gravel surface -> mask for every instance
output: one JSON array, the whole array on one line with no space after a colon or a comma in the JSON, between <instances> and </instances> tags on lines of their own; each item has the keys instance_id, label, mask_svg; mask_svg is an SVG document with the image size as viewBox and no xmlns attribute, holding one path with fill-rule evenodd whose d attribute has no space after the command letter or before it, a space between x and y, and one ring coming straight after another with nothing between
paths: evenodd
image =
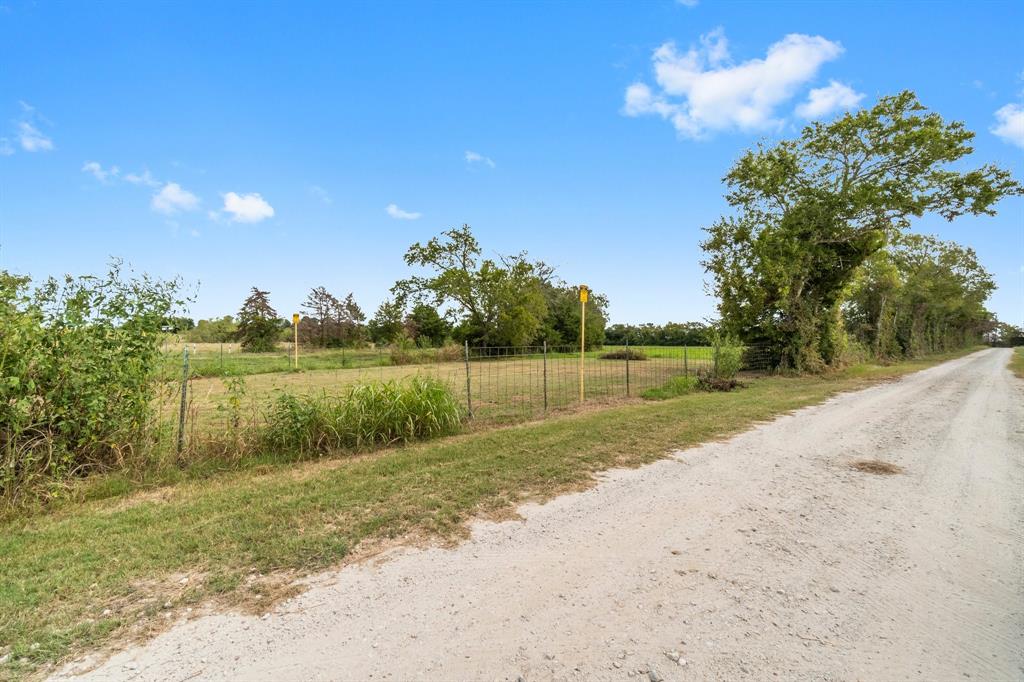
<instances>
[{"instance_id":1,"label":"gravel surface","mask_svg":"<svg viewBox=\"0 0 1024 682\"><path fill-rule=\"evenodd\" d=\"M110 657L90 671L88 660L64 668L63 677L84 671L86 679L403 680L721 680L750 679L841 680L1022 680L1024 674L1024 383L1007 371L1008 350L992 349L776 419L730 440L694 448L637 470L609 472L593 489L519 509L525 520L474 524L472 538L453 549L399 549L385 561L356 565L315 578L309 589L262 618L225 613L182 621L158 638ZM877 459L900 466L903 472L884 476L855 470L855 461Z\"/></svg>"}]
</instances>

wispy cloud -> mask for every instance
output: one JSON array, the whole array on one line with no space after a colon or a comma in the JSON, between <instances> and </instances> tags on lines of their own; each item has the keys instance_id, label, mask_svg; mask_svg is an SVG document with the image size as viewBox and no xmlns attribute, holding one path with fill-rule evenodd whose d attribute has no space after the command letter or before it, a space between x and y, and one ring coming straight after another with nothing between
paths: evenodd
<instances>
[{"instance_id":1,"label":"wispy cloud","mask_svg":"<svg viewBox=\"0 0 1024 682\"><path fill-rule=\"evenodd\" d=\"M838 57L843 51L842 45L819 36L790 34L770 46L765 57L733 63L724 30L718 28L700 37L699 44L681 53L673 42L667 42L653 52L652 61L657 90L640 81L626 88L623 113L628 116L656 115L672 123L680 136L697 139L707 136L709 132L729 130L760 131L779 127L783 121L776 116L776 108L792 99L800 88L814 78L822 64Z\"/></svg>"},{"instance_id":2,"label":"wispy cloud","mask_svg":"<svg viewBox=\"0 0 1024 682\"><path fill-rule=\"evenodd\" d=\"M126 182L137 185L141 185L151 187L159 187L161 183L152 176L149 170L145 170L140 174L129 173L124 175L123 178Z\"/></svg>"},{"instance_id":3,"label":"wispy cloud","mask_svg":"<svg viewBox=\"0 0 1024 682\"><path fill-rule=\"evenodd\" d=\"M472 167L473 166L485 165L492 169L496 167L496 163L490 158L474 151L466 150L464 156L465 160L468 165Z\"/></svg>"},{"instance_id":4,"label":"wispy cloud","mask_svg":"<svg viewBox=\"0 0 1024 682\"><path fill-rule=\"evenodd\" d=\"M677 3L684 6L688 8L694 8L699 4L699 0L677 0Z\"/></svg>"},{"instance_id":5,"label":"wispy cloud","mask_svg":"<svg viewBox=\"0 0 1024 682\"><path fill-rule=\"evenodd\" d=\"M327 190L318 185L313 185L308 188L309 194L320 201L324 204L329 205L333 203L333 200Z\"/></svg>"},{"instance_id":6,"label":"wispy cloud","mask_svg":"<svg viewBox=\"0 0 1024 682\"><path fill-rule=\"evenodd\" d=\"M92 161L88 161L82 166L81 171L89 173L95 177L100 183L106 183L119 175L120 171L117 166L112 166L108 169L104 169L98 162Z\"/></svg>"},{"instance_id":7,"label":"wispy cloud","mask_svg":"<svg viewBox=\"0 0 1024 682\"><path fill-rule=\"evenodd\" d=\"M864 97L864 93L858 93L848 86L832 79L828 86L811 90L806 101L797 106L795 111L798 116L807 119L819 119L838 111L843 111L856 108Z\"/></svg>"},{"instance_id":8,"label":"wispy cloud","mask_svg":"<svg viewBox=\"0 0 1024 682\"><path fill-rule=\"evenodd\" d=\"M418 212L410 212L403 210L393 203L390 203L385 209L388 215L395 219L404 220L416 220L422 217L422 213Z\"/></svg>"},{"instance_id":9,"label":"wispy cloud","mask_svg":"<svg viewBox=\"0 0 1024 682\"><path fill-rule=\"evenodd\" d=\"M257 223L274 216L275 212L272 206L258 193L253 193L241 195L234 192L228 192L223 195L224 204L222 210L229 215L232 222L247 223Z\"/></svg>"},{"instance_id":10,"label":"wispy cloud","mask_svg":"<svg viewBox=\"0 0 1024 682\"><path fill-rule=\"evenodd\" d=\"M160 191L153 195L151 202L151 206L155 211L169 215L184 211L195 210L199 205L199 198L195 195L174 182L168 182Z\"/></svg>"},{"instance_id":11,"label":"wispy cloud","mask_svg":"<svg viewBox=\"0 0 1024 682\"><path fill-rule=\"evenodd\" d=\"M996 124L989 130L1003 140L1020 148L1024 148L1024 106L1013 102L1002 107L995 112Z\"/></svg>"},{"instance_id":12,"label":"wispy cloud","mask_svg":"<svg viewBox=\"0 0 1024 682\"><path fill-rule=\"evenodd\" d=\"M54 144L51 138L44 134L30 122L26 121L22 121L18 123L18 138L23 150L29 152L50 151L54 149Z\"/></svg>"}]
</instances>

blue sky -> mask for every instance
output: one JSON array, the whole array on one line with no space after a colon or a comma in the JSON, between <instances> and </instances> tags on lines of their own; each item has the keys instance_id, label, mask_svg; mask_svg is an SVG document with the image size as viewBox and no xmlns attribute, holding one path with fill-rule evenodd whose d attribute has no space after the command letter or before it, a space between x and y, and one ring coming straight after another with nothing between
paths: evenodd
<instances>
[{"instance_id":1,"label":"blue sky","mask_svg":"<svg viewBox=\"0 0 1024 682\"><path fill-rule=\"evenodd\" d=\"M35 276L99 271L110 256L121 256L140 270L200 283L195 317L234 313L252 284L268 289L282 316L295 310L311 286L324 285L340 296L351 291L369 314L406 270L402 258L407 245L464 222L471 224L489 254L526 250L553 265L568 282L585 282L610 296L612 322L697 320L714 313L699 262L701 229L726 210L720 178L743 150L760 140L795 135L806 115L828 116L908 87L947 118L964 120L978 134L974 164L996 162L1024 179L1024 4L683 2L575 3L61 3L0 0L0 267ZM989 305L1006 321L1024 322L1024 199L1002 201L999 216L946 223L936 216L920 220L914 229L973 246L1000 286Z\"/></svg>"}]
</instances>

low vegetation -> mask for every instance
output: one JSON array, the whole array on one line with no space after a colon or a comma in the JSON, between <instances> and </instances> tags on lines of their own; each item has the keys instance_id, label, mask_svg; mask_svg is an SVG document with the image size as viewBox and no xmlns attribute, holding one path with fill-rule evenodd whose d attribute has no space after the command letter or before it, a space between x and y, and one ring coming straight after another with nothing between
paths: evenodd
<instances>
[{"instance_id":1,"label":"low vegetation","mask_svg":"<svg viewBox=\"0 0 1024 682\"><path fill-rule=\"evenodd\" d=\"M176 297L178 283L128 276L116 261L104 277L67 278L62 282L52 279L30 289L30 280L0 271L0 500L17 500L41 482L54 485L89 472L121 466L139 456L155 426L153 404L159 387L156 382L162 321L179 301Z\"/></svg>"},{"instance_id":2,"label":"low vegetation","mask_svg":"<svg viewBox=\"0 0 1024 682\"><path fill-rule=\"evenodd\" d=\"M641 397L648 400L664 400L689 394L699 390L697 376L682 375L673 377L662 386L648 389L641 393Z\"/></svg>"},{"instance_id":3,"label":"low vegetation","mask_svg":"<svg viewBox=\"0 0 1024 682\"><path fill-rule=\"evenodd\" d=\"M182 481L175 486L139 489L139 483L116 472L86 480L45 513L22 514L2 522L0 534L0 656L9 656L0 676L19 676L86 648L98 647L118 633L145 632L169 621L163 616L210 598L260 609L270 605L273 582L334 565L378 540L414 534L448 538L463 532L465 520L481 514L505 514L523 499L542 499L592 483L594 473L615 466L637 466L662 457L669 451L738 432L771 416L824 400L831 395L926 367L942 357L885 366L863 365L824 377L773 377L754 381L740 392L690 395L655 403L641 403L392 449L370 456L288 465L257 458L239 470Z\"/></svg>"},{"instance_id":4,"label":"low vegetation","mask_svg":"<svg viewBox=\"0 0 1024 682\"><path fill-rule=\"evenodd\" d=\"M407 380L357 384L341 396L317 395L310 396L280 395L270 410L261 438L263 448L297 453L324 452L345 448L358 451L451 434L459 431L464 409L447 384L434 378L417 376Z\"/></svg>"},{"instance_id":5,"label":"low vegetation","mask_svg":"<svg viewBox=\"0 0 1024 682\"><path fill-rule=\"evenodd\" d=\"M1019 346L1015 348L1010 360L1010 369L1020 378L1024 379L1024 346Z\"/></svg>"},{"instance_id":6,"label":"low vegetation","mask_svg":"<svg viewBox=\"0 0 1024 682\"><path fill-rule=\"evenodd\" d=\"M647 355L642 351L631 348L622 348L599 354L599 359L610 360L619 360L642 361L647 360Z\"/></svg>"}]
</instances>

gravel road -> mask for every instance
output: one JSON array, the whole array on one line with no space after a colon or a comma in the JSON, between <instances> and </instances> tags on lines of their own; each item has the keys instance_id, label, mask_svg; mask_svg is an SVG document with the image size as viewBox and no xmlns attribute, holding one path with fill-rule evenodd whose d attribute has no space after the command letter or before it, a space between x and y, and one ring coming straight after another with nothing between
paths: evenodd
<instances>
[{"instance_id":1,"label":"gravel road","mask_svg":"<svg viewBox=\"0 0 1024 682\"><path fill-rule=\"evenodd\" d=\"M694 448L640 469L610 472L591 490L519 509L525 520L475 524L471 539L452 549L400 549L384 561L352 566L314 579L309 589L263 618L221 613L183 621L148 644L120 652L85 674L86 679L401 680L718 680L753 679L834 680L1022 680L1024 675L1024 384L1007 371L1008 349L991 349L776 419L727 441ZM861 459L880 459L905 468L895 476L864 473L849 466ZM61 673L71 677L86 664L79 662Z\"/></svg>"}]
</instances>

